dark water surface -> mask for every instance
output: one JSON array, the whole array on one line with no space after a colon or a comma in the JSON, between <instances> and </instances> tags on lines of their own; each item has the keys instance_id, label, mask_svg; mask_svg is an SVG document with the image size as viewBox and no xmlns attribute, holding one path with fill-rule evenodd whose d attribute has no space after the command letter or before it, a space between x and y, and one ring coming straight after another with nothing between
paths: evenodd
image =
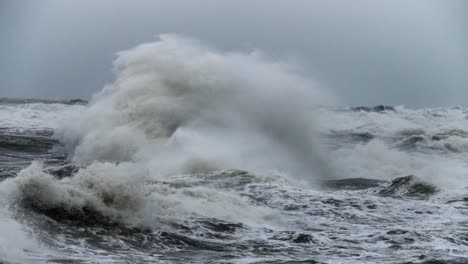
<instances>
[{"instance_id":1,"label":"dark water surface","mask_svg":"<svg viewBox=\"0 0 468 264\"><path fill-rule=\"evenodd\" d=\"M102 204L125 213L110 213L90 203L77 208L66 201L47 202L46 194L37 194L32 186L44 184L37 178L29 178L21 194L4 205L2 217L11 218L0 222L0 236L9 232L7 223L13 221L21 226L21 236L29 237L32 242L22 245L20 241L14 247L19 249L11 253L8 244L0 244L0 259L5 263L199 263L468 263L468 198L463 191L451 192L423 175L424 166L416 167L420 159L436 159L454 161L463 168L466 155L462 141L468 136L468 132L459 128L440 131L396 129L392 132L380 130L380 124L372 124L373 115L384 115L399 127L398 119L414 122L414 118L426 118L430 112L417 113L402 109L383 109L376 111L367 109L322 110L335 118L355 118L366 124L342 129L333 127L323 132L323 142L332 153L361 160L346 168L349 173L337 179L323 179L311 189L289 183L281 174L259 175L239 170L231 170L182 176L174 180L145 182L145 186L151 189L146 197L161 193L167 196L183 195L185 203L190 204L190 198L206 197L207 209L236 205L232 214L246 213L245 221L237 221L194 214L181 218L155 214L144 224L128 221L133 201L131 196L123 202L121 197L107 189L99 194ZM61 186L71 185L80 166L69 164L64 146L53 137L55 126L46 127L28 120L32 110L36 119L45 118L43 124L54 123L48 119L51 111L62 114L73 109L78 112L83 107L54 102L2 100L0 115L7 115L14 111L23 112L24 119L15 126L5 117L4 126L0 123L0 177L3 185L15 179L18 172L30 165L33 160L45 163L38 169L56 179L47 184ZM369 162L370 158L363 154L379 152L393 162L403 164L400 159L418 158L414 170L401 164L402 173L388 167L387 160ZM234 194L243 200L230 201L230 196L217 196L207 192L208 187L225 194ZM455 114L443 109L431 113L447 114L438 119L448 124ZM175 202L160 205L165 208L173 206L175 216L184 208L184 203ZM377 164L380 168L379 173L387 173L389 177L368 177ZM49 190L59 196L58 188L48 186ZM461 186L467 182L457 178ZM437 143L455 137L455 140ZM415 170L422 172L413 176Z\"/></svg>"}]
</instances>

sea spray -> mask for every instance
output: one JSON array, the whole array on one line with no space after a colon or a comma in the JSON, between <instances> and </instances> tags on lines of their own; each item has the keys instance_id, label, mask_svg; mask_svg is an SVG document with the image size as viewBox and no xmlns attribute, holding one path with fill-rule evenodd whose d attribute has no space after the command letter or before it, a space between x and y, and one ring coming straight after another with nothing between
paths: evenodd
<instances>
[{"instance_id":1,"label":"sea spray","mask_svg":"<svg viewBox=\"0 0 468 264\"><path fill-rule=\"evenodd\" d=\"M116 80L94 96L88 109L66 122L56 133L56 137L67 145L73 162L86 165L96 161L121 162L136 162L149 169L153 176L195 172L201 169L205 172L222 169L241 169L259 172L278 170L302 177L307 182L327 173L314 127L314 118L316 107L330 102L331 96L306 79L292 72L287 64L267 60L258 53L239 53L219 52L208 48L199 42L175 35L162 35L158 41L141 45L127 51L120 52L114 64Z\"/></svg>"}]
</instances>

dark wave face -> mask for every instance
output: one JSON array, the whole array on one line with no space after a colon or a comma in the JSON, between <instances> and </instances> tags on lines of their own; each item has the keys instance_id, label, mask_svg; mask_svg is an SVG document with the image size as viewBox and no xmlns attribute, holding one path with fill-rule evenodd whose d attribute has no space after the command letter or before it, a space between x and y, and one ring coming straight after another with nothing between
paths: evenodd
<instances>
[{"instance_id":1,"label":"dark wave face","mask_svg":"<svg viewBox=\"0 0 468 264\"><path fill-rule=\"evenodd\" d=\"M116 80L94 96L90 105L80 101L0 100L0 263L15 263L468 263L468 194L467 190L468 126L468 110L461 108L413 109L385 106L347 108L327 107L328 97L319 89L281 63L267 61L257 54L220 53L178 36L162 36L159 41L142 45L121 53L115 63Z\"/></svg>"}]
</instances>

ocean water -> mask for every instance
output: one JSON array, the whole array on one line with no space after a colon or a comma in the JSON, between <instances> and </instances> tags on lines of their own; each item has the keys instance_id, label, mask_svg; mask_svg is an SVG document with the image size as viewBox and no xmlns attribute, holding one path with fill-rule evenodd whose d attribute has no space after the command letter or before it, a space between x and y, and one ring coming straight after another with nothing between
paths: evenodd
<instances>
[{"instance_id":1,"label":"ocean water","mask_svg":"<svg viewBox=\"0 0 468 264\"><path fill-rule=\"evenodd\" d=\"M94 96L90 102L71 101L0 99L0 262L5 263L468 263L468 257L468 108L409 109L402 106L353 107L337 107L334 98L311 81L299 76L287 64L269 61L257 53L222 53L206 47L202 43L167 34L159 40L120 53L114 64L116 80Z\"/></svg>"}]
</instances>

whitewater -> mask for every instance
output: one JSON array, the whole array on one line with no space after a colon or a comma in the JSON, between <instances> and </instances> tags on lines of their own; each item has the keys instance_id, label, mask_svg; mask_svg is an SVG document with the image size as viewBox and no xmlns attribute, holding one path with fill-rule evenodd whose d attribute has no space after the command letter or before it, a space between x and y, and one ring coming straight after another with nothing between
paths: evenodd
<instances>
[{"instance_id":1,"label":"whitewater","mask_svg":"<svg viewBox=\"0 0 468 264\"><path fill-rule=\"evenodd\" d=\"M107 85L87 103L83 101L0 99L0 263L468 263L468 163L468 109L460 107L413 109L402 106L339 107L337 98L311 79L303 77L288 63L270 60L261 52L221 52L198 41L175 35L162 35L156 40L119 53L114 63L115 80Z\"/></svg>"}]
</instances>

